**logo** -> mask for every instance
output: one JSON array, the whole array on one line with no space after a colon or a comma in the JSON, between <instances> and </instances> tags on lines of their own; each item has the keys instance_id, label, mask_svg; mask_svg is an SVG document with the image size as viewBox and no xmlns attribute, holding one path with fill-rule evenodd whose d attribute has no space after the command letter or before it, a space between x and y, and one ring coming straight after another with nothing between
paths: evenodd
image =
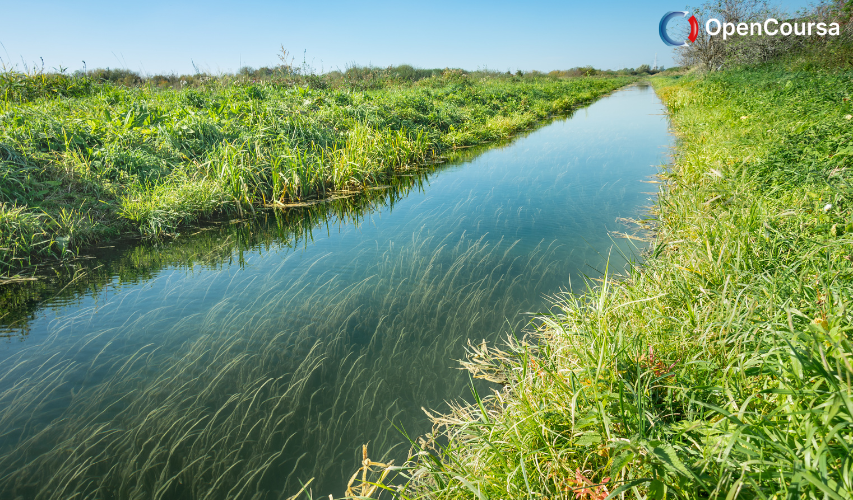
<instances>
[{"instance_id":1,"label":"logo","mask_svg":"<svg viewBox=\"0 0 853 500\"><path fill-rule=\"evenodd\" d=\"M786 37L791 36L813 36L813 28L816 36L840 36L840 25L836 22L829 23L821 22L796 22L784 22L780 23L777 19L769 18L762 23L758 22L742 22L738 23L722 22L718 19L712 18L705 23L705 31L710 38L722 34L723 41L733 36L775 36L779 34ZM690 27L688 39L680 42L672 39L667 32L667 26L670 20L679 17L686 17L690 13L686 11L672 11L665 14L661 19L659 25L659 36L666 45L674 47L687 47L689 42L695 42L699 34L700 26L695 16L690 16L688 20Z\"/></svg>"},{"instance_id":2,"label":"logo","mask_svg":"<svg viewBox=\"0 0 853 500\"><path fill-rule=\"evenodd\" d=\"M665 14L661 19L659 25L659 33L662 40L666 45L675 47L680 46L688 46L688 40L694 43L699 33L699 24L695 16L691 16L688 20L690 25L690 32L687 40L680 42L673 40L667 33L667 25L670 20L677 17L686 17L689 13L686 11L672 11Z\"/></svg>"}]
</instances>

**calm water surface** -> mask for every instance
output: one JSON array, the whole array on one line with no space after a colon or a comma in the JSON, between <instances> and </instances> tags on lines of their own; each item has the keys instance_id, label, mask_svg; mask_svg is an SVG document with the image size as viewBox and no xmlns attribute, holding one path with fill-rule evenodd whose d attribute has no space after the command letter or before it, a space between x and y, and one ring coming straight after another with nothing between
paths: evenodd
<instances>
[{"instance_id":1,"label":"calm water surface","mask_svg":"<svg viewBox=\"0 0 853 500\"><path fill-rule=\"evenodd\" d=\"M533 314L546 311L553 295L572 286L582 291L584 276L599 276L609 254L611 269L625 267L624 255L638 253L628 240L613 238L611 231L631 231L617 219L643 216L655 187L642 182L657 172L671 142L660 102L649 87L633 86L506 145L429 175L420 185L366 202L354 213L322 216L281 232L282 219L273 216L238 229L212 228L168 243L107 250L70 284L61 280L32 300L17 301L24 312L5 324L7 339L0 347L0 497L65 498L76 492L103 498L157 497L172 498L278 497L279 492L292 494L310 477L314 494L339 496L360 461L360 444L368 442L373 459L404 459L408 446L395 425L414 435L429 431L422 407L438 409L469 394L467 375L456 368L467 339L494 341L527 325Z\"/></svg>"}]
</instances>

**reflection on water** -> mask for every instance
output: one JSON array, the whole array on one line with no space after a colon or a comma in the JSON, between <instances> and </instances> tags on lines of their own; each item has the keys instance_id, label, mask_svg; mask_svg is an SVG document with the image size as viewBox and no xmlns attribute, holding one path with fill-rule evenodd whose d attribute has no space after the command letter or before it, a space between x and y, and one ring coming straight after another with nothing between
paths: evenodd
<instances>
[{"instance_id":1,"label":"reflection on water","mask_svg":"<svg viewBox=\"0 0 853 500\"><path fill-rule=\"evenodd\" d=\"M493 339L523 329L530 315L548 307L548 296L601 270L609 253L612 267L625 265L621 255L635 252L627 240L611 240L609 230L625 231L616 218L640 216L649 196L641 181L654 173L670 141L659 102L648 87L630 87L514 142L431 174L398 179L394 186L284 214L271 212L250 222L222 221L165 243L145 243L107 249L96 259L80 262L75 281L65 277L1 289L10 312L3 319L9 340L0 350L0 496L63 498L74 495L110 498L147 497L218 498L293 493L312 476L314 493L340 495L350 474L358 467L360 444L369 442L374 458L404 458L408 446L395 425L414 435L428 431L421 407L442 408L443 401L465 397L468 378L454 366L467 339Z\"/></svg>"}]
</instances>

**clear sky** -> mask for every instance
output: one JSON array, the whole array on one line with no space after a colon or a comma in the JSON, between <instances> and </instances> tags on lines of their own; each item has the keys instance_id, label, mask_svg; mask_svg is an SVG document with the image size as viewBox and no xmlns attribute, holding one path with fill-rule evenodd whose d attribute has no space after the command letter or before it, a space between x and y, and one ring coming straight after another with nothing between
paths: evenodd
<instances>
[{"instance_id":1,"label":"clear sky","mask_svg":"<svg viewBox=\"0 0 853 500\"><path fill-rule=\"evenodd\" d=\"M65 67L72 71L86 67L127 68L144 74L193 72L193 60L201 70L214 73L234 71L245 65L256 67L279 64L276 55L283 44L301 64L304 50L308 61L317 71L344 68L349 64L385 66L406 63L425 68L439 67L486 68L501 70L550 70L589 65L610 70L653 63L656 53L659 65L673 66L673 51L662 43L657 33L660 17L669 10L687 10L682 0L585 2L567 1L490 2L472 1L399 2L365 0L361 2L315 1L271 1L249 0L243 2L150 0L144 2L0 0L0 54L6 66L41 65L40 56L47 69ZM810 3L804 0L785 0L779 4L791 12Z\"/></svg>"}]
</instances>

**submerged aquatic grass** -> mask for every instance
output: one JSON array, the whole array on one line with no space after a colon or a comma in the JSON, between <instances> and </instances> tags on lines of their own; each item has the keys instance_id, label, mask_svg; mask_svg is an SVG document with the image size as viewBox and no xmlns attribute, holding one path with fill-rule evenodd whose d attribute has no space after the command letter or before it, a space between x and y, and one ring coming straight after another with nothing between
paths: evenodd
<instances>
[{"instance_id":1,"label":"submerged aquatic grass","mask_svg":"<svg viewBox=\"0 0 853 500\"><path fill-rule=\"evenodd\" d=\"M73 493L85 496L218 498L251 496L259 491L295 491L310 475L346 478L361 439L388 456L405 458L405 450L394 450L400 439L390 422L411 421L423 398L435 401L464 391L465 378L436 382L430 374L442 372L465 336L495 311L514 311L529 282L508 274L509 266L521 266L537 277L554 271L547 247L531 253L523 263L511 261L507 246L463 239L434 242L435 236L424 235L403 253L389 251L374 267L374 276L348 285L330 273L306 274L290 281L284 289L273 285L281 273L271 274L269 288L279 290L258 307L247 308L240 298L259 285L249 280L228 283L225 297L202 313L188 315L177 322L155 309L112 328L99 329L78 339L71 348L62 340L78 323L92 321L92 309L62 318L48 342L5 359L0 394L3 443L0 465L3 494L33 498L65 498ZM102 321L141 298L128 297L97 312ZM181 282L171 284L165 300L181 293ZM430 303L436 314L425 321L422 304ZM290 475L265 475L271 466ZM309 323L290 320L296 317L319 318ZM501 316L496 315L492 327L501 328ZM75 380L94 380L80 388ZM372 426L377 434L364 434Z\"/></svg>"}]
</instances>

